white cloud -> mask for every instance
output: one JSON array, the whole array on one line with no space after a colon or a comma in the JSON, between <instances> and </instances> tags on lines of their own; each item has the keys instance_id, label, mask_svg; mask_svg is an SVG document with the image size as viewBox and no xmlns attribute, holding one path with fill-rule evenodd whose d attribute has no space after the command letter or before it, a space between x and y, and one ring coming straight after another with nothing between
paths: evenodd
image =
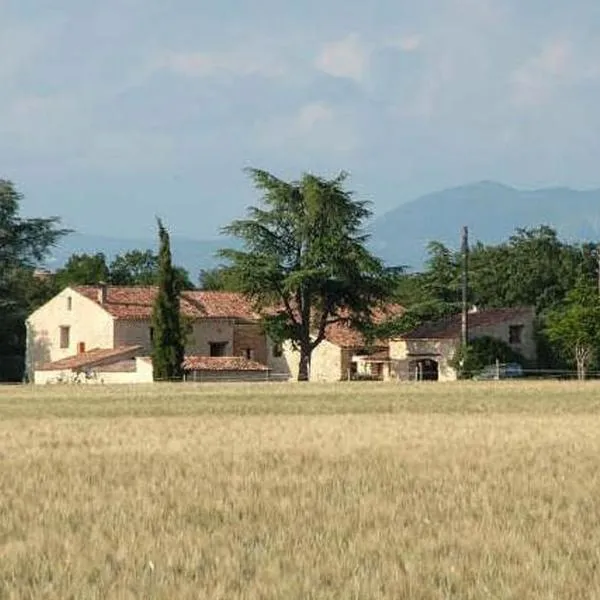
<instances>
[{"instance_id":1,"label":"white cloud","mask_svg":"<svg viewBox=\"0 0 600 600\"><path fill-rule=\"evenodd\" d=\"M300 110L297 115L295 123L297 131L300 134L310 133L315 127L324 122L331 121L334 116L334 112L331 107L323 103L314 103L303 106Z\"/></svg>"},{"instance_id":2,"label":"white cloud","mask_svg":"<svg viewBox=\"0 0 600 600\"><path fill-rule=\"evenodd\" d=\"M354 130L346 116L340 113L327 103L321 102L314 102L303 106L291 115L274 117L259 125L258 130L258 143L264 147L284 149L293 152L300 150L304 151L332 153L346 153L355 149L358 144Z\"/></svg>"},{"instance_id":3,"label":"white cloud","mask_svg":"<svg viewBox=\"0 0 600 600\"><path fill-rule=\"evenodd\" d=\"M410 34L412 35L403 36L398 39L393 39L389 41L386 45L392 48L396 48L408 53L417 51L421 48L423 41L423 37L419 34Z\"/></svg>"},{"instance_id":4,"label":"white cloud","mask_svg":"<svg viewBox=\"0 0 600 600\"><path fill-rule=\"evenodd\" d=\"M573 53L572 45L566 40L556 40L545 45L539 53L526 61L512 73L513 94L512 99L515 104L523 106L535 106L545 103L550 97L556 88L565 78L569 74Z\"/></svg>"},{"instance_id":5,"label":"white cloud","mask_svg":"<svg viewBox=\"0 0 600 600\"><path fill-rule=\"evenodd\" d=\"M109 131L96 133L93 137L87 140L80 157L73 161L77 166L107 173L118 173L145 172L151 170L168 168L173 165L176 149L175 139L168 135L133 131Z\"/></svg>"},{"instance_id":6,"label":"white cloud","mask_svg":"<svg viewBox=\"0 0 600 600\"><path fill-rule=\"evenodd\" d=\"M207 77L222 74L245 76L279 77L285 74L286 68L283 62L273 57L264 55L260 56L251 53L237 52L169 52L158 61L158 66L187 77Z\"/></svg>"},{"instance_id":7,"label":"white cloud","mask_svg":"<svg viewBox=\"0 0 600 600\"><path fill-rule=\"evenodd\" d=\"M371 51L360 39L356 34L352 34L341 40L325 44L316 59L315 66L320 70L325 73L335 77L351 79L360 82L364 77L368 68Z\"/></svg>"}]
</instances>

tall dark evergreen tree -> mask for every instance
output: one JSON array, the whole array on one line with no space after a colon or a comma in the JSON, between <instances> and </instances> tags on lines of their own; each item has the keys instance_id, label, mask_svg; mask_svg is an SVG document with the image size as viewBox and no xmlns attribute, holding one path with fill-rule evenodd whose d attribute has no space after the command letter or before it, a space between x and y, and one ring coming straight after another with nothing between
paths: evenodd
<instances>
[{"instance_id":1,"label":"tall dark evergreen tree","mask_svg":"<svg viewBox=\"0 0 600 600\"><path fill-rule=\"evenodd\" d=\"M158 225L160 246L159 251L159 263L158 292L154 307L152 320L153 334L153 349L152 353L154 380L175 380L183 377L182 365L184 357L184 334L180 314L180 298L179 289L176 283L176 274L172 264L169 235L159 218Z\"/></svg>"}]
</instances>

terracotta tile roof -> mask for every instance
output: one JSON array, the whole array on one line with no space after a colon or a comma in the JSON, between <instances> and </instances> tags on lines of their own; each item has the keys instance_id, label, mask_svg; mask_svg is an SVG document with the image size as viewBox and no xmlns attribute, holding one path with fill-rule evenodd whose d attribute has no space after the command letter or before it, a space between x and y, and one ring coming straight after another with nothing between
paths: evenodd
<instances>
[{"instance_id":1,"label":"terracotta tile roof","mask_svg":"<svg viewBox=\"0 0 600 600\"><path fill-rule=\"evenodd\" d=\"M133 358L142 347L137 345L135 346L127 346L109 349L105 349L97 348L36 367L36 370L43 371L66 370L79 370L105 364L113 364L122 361L126 358Z\"/></svg>"},{"instance_id":2,"label":"terracotta tile roof","mask_svg":"<svg viewBox=\"0 0 600 600\"><path fill-rule=\"evenodd\" d=\"M106 300L104 304L99 303L100 286L76 286L75 290L100 305L115 318L127 320L147 320L151 319L155 299L157 294L158 288L154 286L136 286L132 287L114 286L106 286ZM186 291L181 294L181 314L186 317L194 319L207 318L233 318L245 320L256 320L257 316L252 308L252 304L243 295L238 293L209 291Z\"/></svg>"},{"instance_id":3,"label":"terracotta tile roof","mask_svg":"<svg viewBox=\"0 0 600 600\"><path fill-rule=\"evenodd\" d=\"M334 344L343 348L358 348L366 346L366 340L363 334L345 322L339 322L327 326L325 339ZM372 311L372 319L375 324L383 323L385 320L400 316L405 313L405 308L396 304L391 304L383 308L379 308ZM387 342L384 340L374 340L373 344L377 346L385 346Z\"/></svg>"},{"instance_id":4,"label":"terracotta tile roof","mask_svg":"<svg viewBox=\"0 0 600 600\"><path fill-rule=\"evenodd\" d=\"M475 329L505 323L521 324L525 321L532 319L535 313L534 309L530 307L517 307L511 308L483 309L469 313L469 329ZM399 339L455 339L460 338L462 317L460 312L447 318L432 322L423 324L411 331L399 337Z\"/></svg>"},{"instance_id":5,"label":"terracotta tile roof","mask_svg":"<svg viewBox=\"0 0 600 600\"><path fill-rule=\"evenodd\" d=\"M201 312L203 317L214 318L235 318L243 320L256 320L260 317L254 310L251 302L242 293L214 291L189 291L182 294L186 299L196 304Z\"/></svg>"},{"instance_id":6,"label":"terracotta tile roof","mask_svg":"<svg viewBox=\"0 0 600 600\"><path fill-rule=\"evenodd\" d=\"M197 356L189 356L185 358L183 365L184 370L193 371L269 371L268 367L255 361L249 360L243 357L219 357Z\"/></svg>"},{"instance_id":7,"label":"terracotta tile roof","mask_svg":"<svg viewBox=\"0 0 600 600\"><path fill-rule=\"evenodd\" d=\"M99 367L103 373L110 372L137 372L137 367L135 359L125 359L117 362L103 365Z\"/></svg>"}]
</instances>

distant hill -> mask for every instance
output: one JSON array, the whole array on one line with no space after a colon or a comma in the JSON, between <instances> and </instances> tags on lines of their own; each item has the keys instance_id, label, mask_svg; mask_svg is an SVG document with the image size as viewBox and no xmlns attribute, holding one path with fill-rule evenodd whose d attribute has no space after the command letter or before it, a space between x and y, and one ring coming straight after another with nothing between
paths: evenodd
<instances>
[{"instance_id":1,"label":"distant hill","mask_svg":"<svg viewBox=\"0 0 600 600\"><path fill-rule=\"evenodd\" d=\"M479 182L426 195L401 205L374 220L370 228L372 235L370 243L372 250L391 265L407 265L416 270L422 268L428 243L434 239L456 249L459 245L462 226L469 225L471 242L480 240L486 243L499 243L512 234L517 227L533 227L545 224L554 227L565 240L572 241L578 240L593 241L600 240L600 190L578 191L566 188L552 188L530 191L520 190L494 182ZM75 233L63 239L48 263L50 269L60 268L72 253L87 253L104 252L110 261L116 254L135 249L156 249L156 239L124 239ZM229 239L199 240L174 236L171 240L174 263L187 269L193 280L197 281L200 270L211 268L219 264L215 254L219 248L237 246L236 242Z\"/></svg>"},{"instance_id":2,"label":"distant hill","mask_svg":"<svg viewBox=\"0 0 600 600\"><path fill-rule=\"evenodd\" d=\"M481 240L486 243L498 243L509 237L517 227L534 227L544 224L554 227L563 239L570 241L580 240L591 241L600 240L600 190L578 191L566 188L553 188L530 191L524 191L493 182L479 182L426 195L415 200L401 205L376 219L372 225L371 248L389 264L396 265L405 264L416 270L422 267L428 242L438 240L451 247L459 248L461 231L464 225L469 226L471 241Z\"/></svg>"}]
</instances>

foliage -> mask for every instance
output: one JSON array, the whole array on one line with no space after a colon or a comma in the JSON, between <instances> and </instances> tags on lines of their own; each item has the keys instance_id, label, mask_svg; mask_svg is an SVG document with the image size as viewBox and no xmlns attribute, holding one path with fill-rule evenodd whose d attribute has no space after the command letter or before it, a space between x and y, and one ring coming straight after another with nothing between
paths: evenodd
<instances>
[{"instance_id":1,"label":"foliage","mask_svg":"<svg viewBox=\"0 0 600 600\"><path fill-rule=\"evenodd\" d=\"M600 344L600 297L596 288L590 281L582 276L578 280L575 287L568 293L564 302L558 307L549 313L546 326L546 332L549 338L564 354L568 359L576 364L578 379L585 379L590 364L596 355Z\"/></svg>"},{"instance_id":2,"label":"foliage","mask_svg":"<svg viewBox=\"0 0 600 600\"><path fill-rule=\"evenodd\" d=\"M262 207L250 207L247 219L234 221L223 232L244 241L245 250L224 249L220 255L228 260L242 292L254 300L259 308L268 310L264 320L265 328L275 341L290 339L300 350L299 380L308 380L311 354L324 338L327 325L337 322L344 322L361 327L370 325L372 307L390 296L393 281L379 260L365 248L368 237L362 230L364 222L371 214L366 202L354 200L352 194L343 188L348 175L343 173L331 180L305 173L299 181L286 182L263 170L249 169L250 174L257 189L262 192Z\"/></svg>"},{"instance_id":3,"label":"foliage","mask_svg":"<svg viewBox=\"0 0 600 600\"><path fill-rule=\"evenodd\" d=\"M150 250L134 250L116 256L110 266L110 280L113 285L133 286L144 285L158 285L159 277L159 256ZM194 289L194 286L190 279L188 272L182 267L173 266L173 272L177 289L181 291Z\"/></svg>"},{"instance_id":4,"label":"foliage","mask_svg":"<svg viewBox=\"0 0 600 600\"><path fill-rule=\"evenodd\" d=\"M153 311L152 322L153 331L152 352L154 379L161 381L179 379L183 376L182 367L184 356L184 348L185 334L180 315L180 294L176 284L175 274L172 264L169 235L159 218L158 223L160 245L159 254L159 277L158 284L159 288Z\"/></svg>"},{"instance_id":5,"label":"foliage","mask_svg":"<svg viewBox=\"0 0 600 600\"><path fill-rule=\"evenodd\" d=\"M19 380L23 377L26 336L25 320L27 316L35 307L32 303L37 295L34 270L48 255L52 248L70 230L59 228L60 220L56 217L23 219L19 213L23 196L10 181L0 179L0 309L2 316L0 323L0 380Z\"/></svg>"},{"instance_id":6,"label":"foliage","mask_svg":"<svg viewBox=\"0 0 600 600\"><path fill-rule=\"evenodd\" d=\"M450 366L457 371L459 379L467 379L472 377L486 366L494 364L498 361L501 363L517 363L523 366L526 362L523 356L512 348L506 343L500 339L489 336L482 336L470 340L468 346L460 346L457 350L452 358L449 362Z\"/></svg>"},{"instance_id":7,"label":"foliage","mask_svg":"<svg viewBox=\"0 0 600 600\"><path fill-rule=\"evenodd\" d=\"M101 282L108 282L110 278L110 273L104 253L100 252L92 255L88 254L75 254L70 257L62 269L57 271L55 278L58 290L70 285L95 285Z\"/></svg>"},{"instance_id":8,"label":"foliage","mask_svg":"<svg viewBox=\"0 0 600 600\"><path fill-rule=\"evenodd\" d=\"M158 256L150 250L133 250L117 256L112 262L110 266L110 278L113 285L129 286L136 285L154 285L157 283L158 269Z\"/></svg>"},{"instance_id":9,"label":"foliage","mask_svg":"<svg viewBox=\"0 0 600 600\"><path fill-rule=\"evenodd\" d=\"M476 303L482 306L513 306L524 305L535 306L539 312L549 309L562 301L567 293L573 286L583 266L581 248L561 242L555 230L546 225L530 229L517 229L507 242L496 246L486 246L480 243L475 245L471 252L471 288Z\"/></svg>"},{"instance_id":10,"label":"foliage","mask_svg":"<svg viewBox=\"0 0 600 600\"><path fill-rule=\"evenodd\" d=\"M221 266L211 269L201 270L199 278L199 285L200 289L210 291L225 291L236 292L240 291L241 286L239 281L237 280L236 273L231 267L225 266Z\"/></svg>"},{"instance_id":11,"label":"foliage","mask_svg":"<svg viewBox=\"0 0 600 600\"><path fill-rule=\"evenodd\" d=\"M158 256L150 250L133 250L116 256L109 266L106 257L103 253L89 254L75 254L71 256L63 268L57 271L55 278L58 291L69 285L96 285L103 282L121 286L132 286L157 285L159 273L159 263ZM174 271L177 287L181 290L194 288L186 270L180 267L174 267Z\"/></svg>"}]
</instances>

